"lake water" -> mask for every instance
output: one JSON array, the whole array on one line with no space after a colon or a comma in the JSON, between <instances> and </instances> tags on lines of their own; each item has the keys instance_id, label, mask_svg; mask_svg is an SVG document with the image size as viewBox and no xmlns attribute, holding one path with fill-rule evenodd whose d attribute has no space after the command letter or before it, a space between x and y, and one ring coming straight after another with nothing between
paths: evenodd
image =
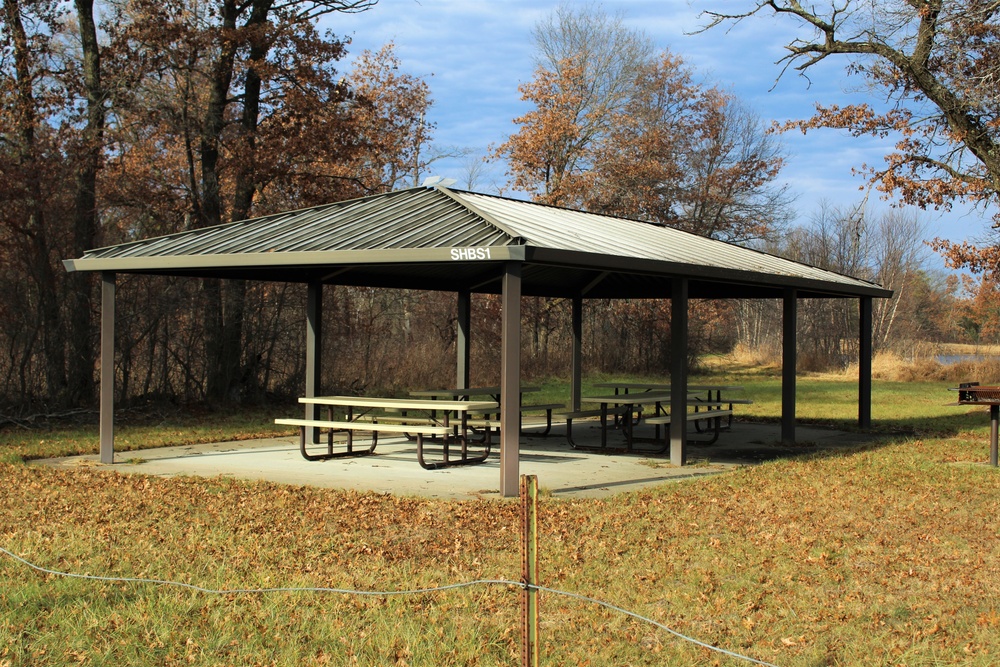
<instances>
[{"instance_id":1,"label":"lake water","mask_svg":"<svg viewBox=\"0 0 1000 667\"><path fill-rule=\"evenodd\" d=\"M944 365L951 365L963 362L979 363L986 362L1000 363L1000 356L995 355L975 354L943 354L934 356L936 361Z\"/></svg>"}]
</instances>

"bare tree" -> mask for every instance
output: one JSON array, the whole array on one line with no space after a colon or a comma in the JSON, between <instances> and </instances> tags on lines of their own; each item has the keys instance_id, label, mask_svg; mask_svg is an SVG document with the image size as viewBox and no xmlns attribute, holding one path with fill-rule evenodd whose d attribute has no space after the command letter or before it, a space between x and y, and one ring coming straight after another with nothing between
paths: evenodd
<instances>
[{"instance_id":1,"label":"bare tree","mask_svg":"<svg viewBox=\"0 0 1000 667\"><path fill-rule=\"evenodd\" d=\"M523 97L535 107L515 121L521 128L493 153L507 159L511 187L533 193L537 201L666 224L705 235L741 242L766 235L787 220L789 200L784 189L773 184L784 162L781 145L754 113L732 95L702 82L681 57L666 50L657 53L647 35L625 27L621 15L610 17L593 3L574 10L563 5L535 29L538 68L533 81L521 87Z\"/></svg>"},{"instance_id":2,"label":"bare tree","mask_svg":"<svg viewBox=\"0 0 1000 667\"><path fill-rule=\"evenodd\" d=\"M801 35L786 44L787 55L778 62L809 77L816 64L831 58L844 58L846 72L863 78L875 97L890 102L882 111L867 104L846 106L818 105L815 117L789 124L802 129L829 127L846 129L855 135L897 136L895 151L886 156L886 167L870 171L871 182L886 194L897 194L902 201L925 207L948 207L956 198L994 207L1000 195L1000 97L996 86L1000 63L1000 52L995 48L1000 32L1000 3L990 0L840 0L805 4L794 0L760 0L746 3L746 11L721 10L707 12L710 28L767 13L801 28Z\"/></svg>"},{"instance_id":3,"label":"bare tree","mask_svg":"<svg viewBox=\"0 0 1000 667\"><path fill-rule=\"evenodd\" d=\"M919 320L916 311L926 299L917 294L926 283L923 267L926 249L923 243L923 224L918 215L893 210L872 216L862 205L842 208L823 203L806 226L793 229L772 249L792 259L833 271L876 282L894 291L893 298L877 300L873 314L873 338L876 350L890 349L918 334L905 331L901 323ZM854 304L835 299L814 299L804 303L800 311L800 334L806 364L818 368L848 363L857 352L858 310ZM781 321L777 304L756 303L741 310L741 341L745 347L761 347L775 350L780 349L780 327L767 326L767 320Z\"/></svg>"},{"instance_id":4,"label":"bare tree","mask_svg":"<svg viewBox=\"0 0 1000 667\"><path fill-rule=\"evenodd\" d=\"M543 187L545 194L554 193L567 175L588 169L591 165L591 149L610 129L615 115L630 99L640 69L656 56L652 40L645 33L625 27L622 14L608 15L597 3L577 4L564 3L545 19L538 23L533 32L536 49L536 66L540 72L552 73L553 93L562 95L564 102L560 111L564 121L576 129L571 133L562 133L551 137L547 151Z\"/></svg>"}]
</instances>

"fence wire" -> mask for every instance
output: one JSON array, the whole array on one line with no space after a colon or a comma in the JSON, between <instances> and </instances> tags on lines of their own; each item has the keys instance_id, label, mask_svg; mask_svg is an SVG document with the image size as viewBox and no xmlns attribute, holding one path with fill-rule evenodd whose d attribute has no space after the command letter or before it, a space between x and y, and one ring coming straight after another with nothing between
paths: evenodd
<instances>
[{"instance_id":1,"label":"fence wire","mask_svg":"<svg viewBox=\"0 0 1000 667\"><path fill-rule=\"evenodd\" d=\"M488 585L510 586L522 589L531 589L546 593L570 598L596 605L654 626L682 640L717 653L765 667L779 667L772 664L697 640L654 620L610 603L580 594L541 586L530 585L517 581L498 579L483 579L416 589L388 591L371 591L330 587L281 587L259 588L214 589L187 583L153 578L104 576L63 572L39 566L0 546L0 552L28 567L41 573L60 577L110 583L147 584L185 589L208 595L255 595L275 593L329 593L355 596L388 597L427 594Z\"/></svg>"}]
</instances>

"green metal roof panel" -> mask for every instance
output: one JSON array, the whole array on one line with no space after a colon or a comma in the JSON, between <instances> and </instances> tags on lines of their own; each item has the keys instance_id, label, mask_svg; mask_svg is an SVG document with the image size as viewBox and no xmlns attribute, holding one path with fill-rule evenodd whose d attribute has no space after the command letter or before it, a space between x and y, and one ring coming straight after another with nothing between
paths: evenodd
<instances>
[{"instance_id":1,"label":"green metal roof panel","mask_svg":"<svg viewBox=\"0 0 1000 667\"><path fill-rule=\"evenodd\" d=\"M526 245L551 249L590 253L735 271L775 275L856 286L873 287L872 283L733 244L650 223L548 206L468 192L455 192L458 198L483 213L501 221L508 230L524 238Z\"/></svg>"},{"instance_id":2,"label":"green metal roof panel","mask_svg":"<svg viewBox=\"0 0 1000 667\"><path fill-rule=\"evenodd\" d=\"M433 190L415 189L284 213L89 251L85 254L84 259L276 253L302 253L359 250L468 247L511 245L515 240L466 209L459 203Z\"/></svg>"},{"instance_id":3,"label":"green metal roof panel","mask_svg":"<svg viewBox=\"0 0 1000 667\"><path fill-rule=\"evenodd\" d=\"M345 275L339 267L352 267L353 276L337 278L405 287L447 288L447 275L457 288L484 289L481 262L521 261L554 267L557 273L536 270L537 284L527 281L524 289L538 293L569 293L592 280L589 275L600 271L647 281L682 275L699 282L702 293L724 295L739 287L771 296L784 287L800 287L815 295L853 295L886 296L891 293L871 283L732 244L649 223L546 206L518 200L434 187L405 190L87 251L82 258L65 262L70 270L138 272L286 280L326 280ZM600 287L608 296L637 294L634 281L613 280ZM643 290L663 290L658 283Z\"/></svg>"}]
</instances>

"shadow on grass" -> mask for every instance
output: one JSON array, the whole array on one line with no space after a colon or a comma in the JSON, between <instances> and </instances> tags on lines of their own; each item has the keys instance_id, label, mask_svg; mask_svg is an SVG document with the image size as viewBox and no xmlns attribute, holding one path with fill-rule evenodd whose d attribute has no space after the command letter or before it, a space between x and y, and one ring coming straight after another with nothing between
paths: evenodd
<instances>
[{"instance_id":1,"label":"shadow on grass","mask_svg":"<svg viewBox=\"0 0 1000 667\"><path fill-rule=\"evenodd\" d=\"M716 442L709 444L698 441L699 434L689 432L687 458L689 462L709 461L715 463L750 465L785 458L843 456L900 444L914 439L933 438L951 438L964 434L983 439L984 446L988 446L989 430L989 410L964 411L956 408L956 415L874 421L871 431L862 431L855 422L840 420L818 420L800 421L796 426L796 443L782 443L780 419L740 419L734 423L732 430L724 430ZM563 430L557 430L545 437L531 436L522 439L522 453L558 452L565 453L568 447ZM669 462L669 450L661 454L651 453L649 439L637 438L633 456ZM575 425L574 435L578 442L596 446L599 442L599 428L586 422L588 429L580 429L585 424ZM623 455L620 442L610 435L607 451L588 451L589 456L606 454Z\"/></svg>"}]
</instances>

